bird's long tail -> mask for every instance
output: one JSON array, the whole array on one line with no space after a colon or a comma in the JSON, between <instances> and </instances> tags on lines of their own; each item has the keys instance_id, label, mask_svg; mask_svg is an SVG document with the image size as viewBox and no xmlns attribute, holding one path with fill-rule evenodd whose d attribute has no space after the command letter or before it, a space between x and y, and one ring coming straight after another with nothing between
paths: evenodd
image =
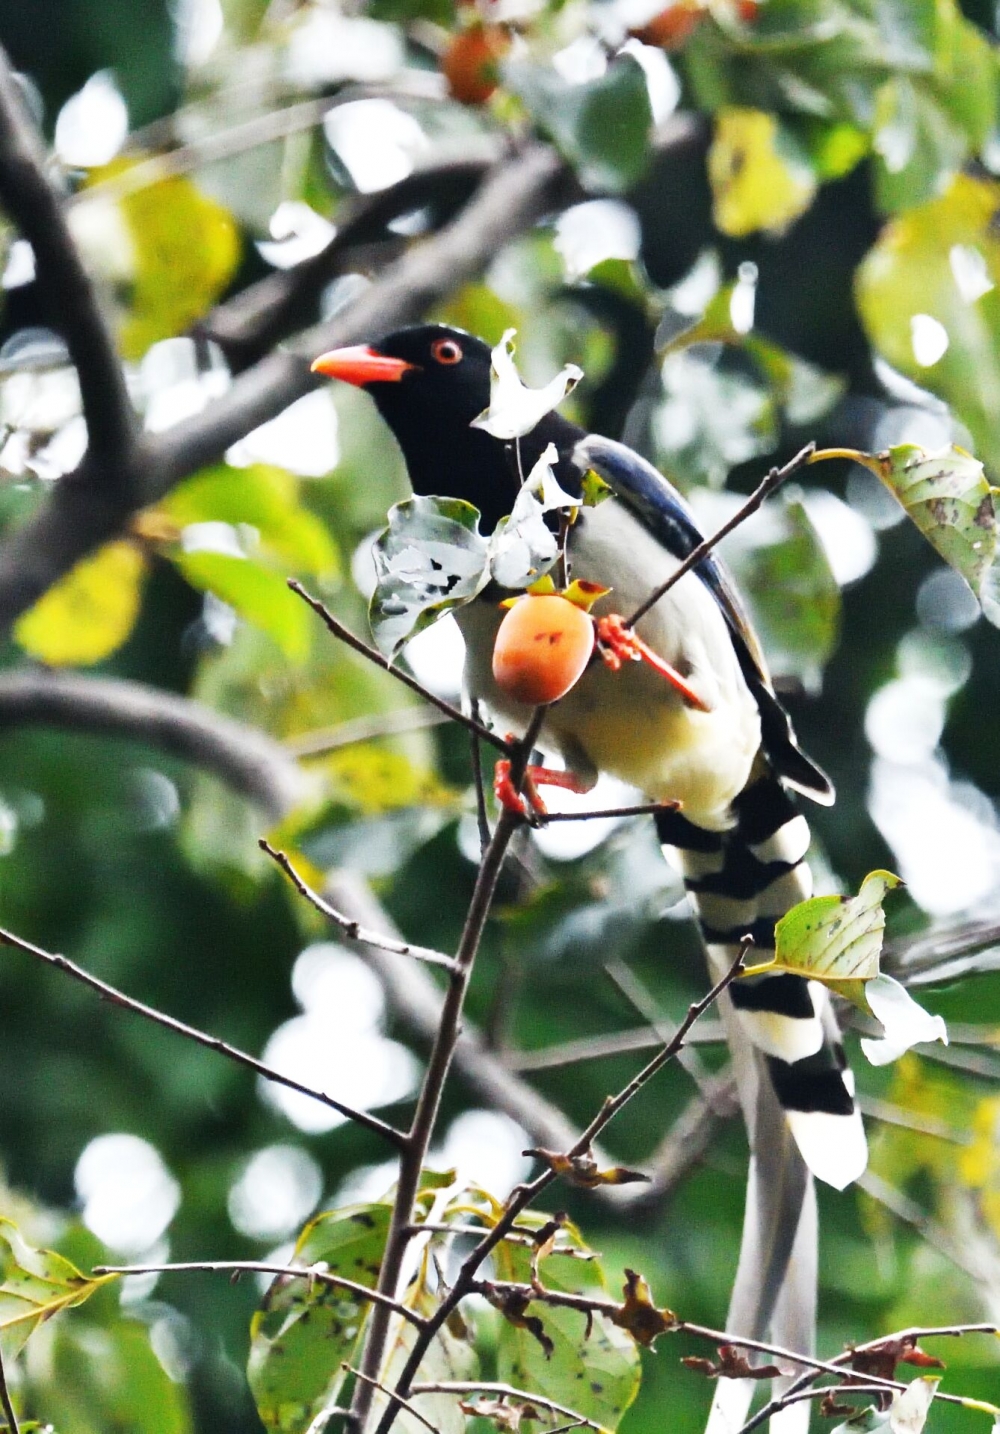
<instances>
[{"instance_id":1,"label":"bird's long tail","mask_svg":"<svg viewBox=\"0 0 1000 1434\"><path fill-rule=\"evenodd\" d=\"M813 1175L841 1189L862 1174L867 1158L865 1138L836 1024L824 987L787 974L740 979L720 1000L751 1145L751 1160L741 1252L727 1323L728 1332L762 1340L770 1330L773 1341L809 1354L813 1346L816 1302L817 1228ZM674 812L656 818L661 842L677 857L702 930L713 979L730 967L747 932L754 937L754 965L765 962L774 949L774 924L789 908L813 894L806 858L809 827L780 780L762 760L733 806L735 826L723 832L706 831ZM750 1380L719 1380L707 1434L736 1434L746 1417L754 1387ZM781 1434L795 1434L808 1426L808 1404L799 1404L780 1418Z\"/></svg>"}]
</instances>

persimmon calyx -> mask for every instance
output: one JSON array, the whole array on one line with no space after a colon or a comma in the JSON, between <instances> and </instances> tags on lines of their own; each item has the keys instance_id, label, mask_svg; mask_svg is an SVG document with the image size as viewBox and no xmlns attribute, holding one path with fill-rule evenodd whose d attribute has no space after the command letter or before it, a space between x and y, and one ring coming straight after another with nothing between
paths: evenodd
<instances>
[{"instance_id":1,"label":"persimmon calyx","mask_svg":"<svg viewBox=\"0 0 1000 1434\"><path fill-rule=\"evenodd\" d=\"M633 630L626 627L623 618L617 614L609 614L596 619L596 648L611 671L618 672L625 661L643 661L672 685L690 708L703 712L712 710L676 669L652 649Z\"/></svg>"}]
</instances>

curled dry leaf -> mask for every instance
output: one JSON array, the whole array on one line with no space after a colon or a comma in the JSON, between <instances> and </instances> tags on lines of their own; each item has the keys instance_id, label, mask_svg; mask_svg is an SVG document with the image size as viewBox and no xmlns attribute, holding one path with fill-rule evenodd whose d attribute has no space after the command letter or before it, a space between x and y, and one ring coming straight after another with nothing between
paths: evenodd
<instances>
[{"instance_id":1,"label":"curled dry leaf","mask_svg":"<svg viewBox=\"0 0 1000 1434\"><path fill-rule=\"evenodd\" d=\"M531 1148L524 1151L524 1155L533 1156L544 1162L554 1173L565 1177L573 1184L586 1188L608 1185L620 1185L649 1181L650 1177L642 1172L619 1166L599 1170L591 1152L573 1156L547 1150L543 1148Z\"/></svg>"},{"instance_id":2,"label":"curled dry leaf","mask_svg":"<svg viewBox=\"0 0 1000 1434\"><path fill-rule=\"evenodd\" d=\"M459 1409L470 1416L490 1419L497 1428L512 1434L517 1434L523 1420L542 1421L545 1417L545 1413L532 1404L525 1401L481 1398L474 1403L459 1401Z\"/></svg>"},{"instance_id":3,"label":"curled dry leaf","mask_svg":"<svg viewBox=\"0 0 1000 1434\"><path fill-rule=\"evenodd\" d=\"M653 1304L649 1287L644 1278L634 1270L626 1269L625 1273L624 1300L622 1306L609 1316L615 1324L626 1331L642 1346L650 1347L659 1335L672 1330L678 1323L677 1316L667 1308L659 1309Z\"/></svg>"},{"instance_id":4,"label":"curled dry leaf","mask_svg":"<svg viewBox=\"0 0 1000 1434\"><path fill-rule=\"evenodd\" d=\"M692 1356L682 1358L680 1362L687 1367L703 1374L709 1378L722 1378L760 1380L779 1378L787 1375L789 1371L784 1371L774 1364L752 1366L744 1353L732 1345L726 1344L718 1347L718 1363L702 1357Z\"/></svg>"},{"instance_id":5,"label":"curled dry leaf","mask_svg":"<svg viewBox=\"0 0 1000 1434\"><path fill-rule=\"evenodd\" d=\"M477 1288L491 1306L498 1310L506 1321L515 1327L525 1329L541 1346L547 1359L551 1358L554 1348L553 1342L546 1332L541 1318L525 1312L535 1296L527 1291L499 1287L488 1281L481 1281Z\"/></svg>"}]
</instances>

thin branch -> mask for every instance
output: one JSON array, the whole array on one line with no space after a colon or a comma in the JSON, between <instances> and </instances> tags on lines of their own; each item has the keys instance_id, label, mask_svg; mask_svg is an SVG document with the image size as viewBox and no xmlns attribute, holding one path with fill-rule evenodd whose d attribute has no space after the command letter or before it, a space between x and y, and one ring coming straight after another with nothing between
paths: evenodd
<instances>
[{"instance_id":1,"label":"thin branch","mask_svg":"<svg viewBox=\"0 0 1000 1434\"><path fill-rule=\"evenodd\" d=\"M887 1209L900 1220L909 1225L950 1262L970 1276L978 1285L983 1283L985 1274L980 1263L965 1252L962 1246L953 1241L947 1231L935 1221L911 1198L869 1169L856 1182L869 1196Z\"/></svg>"},{"instance_id":2,"label":"thin branch","mask_svg":"<svg viewBox=\"0 0 1000 1434\"><path fill-rule=\"evenodd\" d=\"M861 1095L856 1099L862 1114L883 1122L960 1145L972 1144L972 1135L933 1117L872 1096ZM953 1033L949 1026L949 1037Z\"/></svg>"},{"instance_id":3,"label":"thin branch","mask_svg":"<svg viewBox=\"0 0 1000 1434\"><path fill-rule=\"evenodd\" d=\"M115 1275L126 1276L196 1272L261 1273L304 1279L316 1283L347 1290L366 1302L383 1305L406 1319L417 1328L423 1328L425 1319L404 1305L379 1293L370 1287L314 1267L306 1268L254 1261L216 1261L212 1260L145 1265L116 1266L112 1265L94 1267L91 1273L95 1276Z\"/></svg>"},{"instance_id":4,"label":"thin branch","mask_svg":"<svg viewBox=\"0 0 1000 1434\"><path fill-rule=\"evenodd\" d=\"M386 1140L398 1149L403 1147L405 1137L399 1131L370 1113L357 1110L289 1077L224 1041L201 1031L129 996L91 974L64 956L48 952L0 927L0 944L26 953L56 969L64 972L96 992L105 1000L118 1007L128 1010L172 1032L218 1053L230 1060L251 1070L264 1079L284 1086L316 1100Z\"/></svg>"},{"instance_id":5,"label":"thin branch","mask_svg":"<svg viewBox=\"0 0 1000 1434\"><path fill-rule=\"evenodd\" d=\"M418 1337L396 1385L397 1391L405 1397L409 1392L433 1337L473 1286L480 1266L515 1223L518 1216L559 1177L550 1166L532 1181L516 1188L496 1225L464 1260L450 1290L428 1321L428 1326ZM615 1096L608 1097L568 1154L571 1158L588 1152L597 1136L634 1096L682 1047L688 1031L738 975L752 942L746 939L731 967L703 998L692 1004L671 1041ZM388 1434L398 1406L391 1401L377 1428L376 1434ZM501 815L501 827L507 813Z\"/></svg>"},{"instance_id":6,"label":"thin branch","mask_svg":"<svg viewBox=\"0 0 1000 1434\"><path fill-rule=\"evenodd\" d=\"M259 846L282 870L302 897L325 917L337 926L349 939L452 971L456 969L455 959L433 949L395 939L361 927L359 923L333 907L309 886L296 870L286 853L271 846L263 836L258 842Z\"/></svg>"},{"instance_id":7,"label":"thin branch","mask_svg":"<svg viewBox=\"0 0 1000 1434\"><path fill-rule=\"evenodd\" d=\"M570 1419L592 1429L600 1430L601 1426L572 1409L546 1397L519 1389L506 1383L483 1381L438 1381L413 1385L412 1394L436 1393L461 1394L483 1393L524 1402Z\"/></svg>"},{"instance_id":8,"label":"thin branch","mask_svg":"<svg viewBox=\"0 0 1000 1434\"><path fill-rule=\"evenodd\" d=\"M568 812L547 812L538 816L538 826L543 827L553 822L576 822L607 818L626 818L645 815L653 815L665 811L677 811L682 805L676 799L614 808Z\"/></svg>"},{"instance_id":9,"label":"thin branch","mask_svg":"<svg viewBox=\"0 0 1000 1434\"><path fill-rule=\"evenodd\" d=\"M460 724L507 755L511 754L511 745L482 723L432 692L406 671L392 663L373 647L355 634L330 612L320 600L314 597L295 579L290 579L287 586L306 602L321 619L332 634L376 666L387 672L436 707L450 719Z\"/></svg>"},{"instance_id":10,"label":"thin branch","mask_svg":"<svg viewBox=\"0 0 1000 1434\"><path fill-rule=\"evenodd\" d=\"M477 733L470 733L470 756L473 774L474 790L476 805L477 828L480 845L480 856L484 854L489 844L491 836L487 810L481 747ZM477 721L481 721L480 706L478 698L472 698L471 715Z\"/></svg>"},{"instance_id":11,"label":"thin branch","mask_svg":"<svg viewBox=\"0 0 1000 1434\"><path fill-rule=\"evenodd\" d=\"M13 1405L8 1386L3 1362L2 1353L0 1353L0 1408L3 1412L8 1430L8 1434L20 1434L18 1420Z\"/></svg>"},{"instance_id":12,"label":"thin branch","mask_svg":"<svg viewBox=\"0 0 1000 1434\"><path fill-rule=\"evenodd\" d=\"M699 564L715 547L719 542L761 507L762 503L788 478L808 463L815 450L815 443L810 443L781 468L772 468L737 513L713 534L693 549L668 578L655 589L625 621L625 627L632 627L688 572Z\"/></svg>"},{"instance_id":13,"label":"thin branch","mask_svg":"<svg viewBox=\"0 0 1000 1434\"><path fill-rule=\"evenodd\" d=\"M40 289L54 328L64 336L78 377L88 434L88 455L85 466L96 502L98 487L127 499L135 485L136 426L121 366L95 293L68 228L59 195L51 183L41 138L29 116L6 53L0 48L0 199L6 212L33 249Z\"/></svg>"},{"instance_id":14,"label":"thin branch","mask_svg":"<svg viewBox=\"0 0 1000 1434\"><path fill-rule=\"evenodd\" d=\"M300 759L318 756L356 744L438 726L450 719L449 714L423 707L414 706L349 720L327 728L319 729L285 739L283 745L287 752Z\"/></svg>"},{"instance_id":15,"label":"thin branch","mask_svg":"<svg viewBox=\"0 0 1000 1434\"><path fill-rule=\"evenodd\" d=\"M504 806L482 859L443 1003L439 1023L401 1159L395 1198L377 1288L394 1298L401 1273L422 1168L434 1129L444 1085L454 1057L468 984L511 838L524 820L520 813ZM377 1307L371 1318L361 1362L362 1371L374 1379L380 1369L388 1331L388 1316ZM516 792L521 790L531 753L546 714L546 707L538 707L522 739L516 744L511 759L511 778ZM363 1427L371 1405L372 1389L363 1383L356 1389L352 1407ZM391 1398L386 1416L390 1423L399 1404Z\"/></svg>"},{"instance_id":16,"label":"thin branch","mask_svg":"<svg viewBox=\"0 0 1000 1434\"><path fill-rule=\"evenodd\" d=\"M974 1323L937 1327L913 1327L875 1338L865 1343L853 1346L829 1362L830 1368L838 1377L842 1377L846 1367L850 1367L856 1355L866 1353L890 1342L909 1343L932 1337L961 1337L969 1333L1000 1334L1000 1326L983 1323ZM801 1375L784 1392L767 1403L743 1425L737 1434L750 1434L788 1404L798 1398L800 1392L813 1383L822 1371L814 1371ZM968 1402L961 1397L939 1391L935 1397L940 1400L964 1405ZM858 1377L873 1381L874 1376L864 1375ZM898 1388L908 1387L899 1383Z\"/></svg>"},{"instance_id":17,"label":"thin branch","mask_svg":"<svg viewBox=\"0 0 1000 1434\"><path fill-rule=\"evenodd\" d=\"M455 1048L454 1067L469 1090L485 1105L504 1111L528 1132L533 1142L555 1149L567 1149L576 1142L579 1132L560 1110L512 1071L496 1053L488 1048L480 1030L466 1015ZM379 978L393 1016L417 1044L430 1049L439 1028L443 1002L441 988L420 965L359 942L358 953ZM353 871L337 870L327 875L323 891L339 909L357 918L364 925L399 936L390 917L374 895L369 885Z\"/></svg>"},{"instance_id":18,"label":"thin branch","mask_svg":"<svg viewBox=\"0 0 1000 1434\"><path fill-rule=\"evenodd\" d=\"M281 744L255 728L225 716L196 701L137 682L36 668L18 668L0 674L0 732L27 724L132 739L188 761L217 776L237 792L260 806L274 822L288 814L305 795L309 780Z\"/></svg>"},{"instance_id":19,"label":"thin branch","mask_svg":"<svg viewBox=\"0 0 1000 1434\"><path fill-rule=\"evenodd\" d=\"M344 1362L341 1367L373 1389L391 1397L391 1391L380 1381ZM400 1404L410 1415L416 1419L434 1434L440 1434L435 1425L430 1421L408 1401L400 1400Z\"/></svg>"},{"instance_id":20,"label":"thin branch","mask_svg":"<svg viewBox=\"0 0 1000 1434\"><path fill-rule=\"evenodd\" d=\"M599 1036L587 1037L529 1051L513 1051L506 1053L506 1059L511 1068L519 1073L557 1068L567 1065L614 1057L635 1052L658 1048L662 1043L653 1026L645 1026ZM721 1023L704 1021L688 1035L688 1045L724 1045L726 1038Z\"/></svg>"}]
</instances>

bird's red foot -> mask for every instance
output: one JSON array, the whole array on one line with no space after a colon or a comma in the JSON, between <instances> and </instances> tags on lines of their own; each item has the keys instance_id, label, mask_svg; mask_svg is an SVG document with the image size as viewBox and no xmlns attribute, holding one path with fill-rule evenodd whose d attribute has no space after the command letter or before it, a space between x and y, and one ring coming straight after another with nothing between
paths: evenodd
<instances>
[{"instance_id":1,"label":"bird's red foot","mask_svg":"<svg viewBox=\"0 0 1000 1434\"><path fill-rule=\"evenodd\" d=\"M624 661L643 661L667 680L681 696L688 706L703 712L711 710L704 701L675 669L655 652L632 630L626 627L623 618L617 614L609 614L596 619L596 637L598 650L602 658L612 671L619 671Z\"/></svg>"},{"instance_id":2,"label":"bird's red foot","mask_svg":"<svg viewBox=\"0 0 1000 1434\"><path fill-rule=\"evenodd\" d=\"M511 779L511 762L507 759L500 759L496 764L494 774L494 795L502 806L522 816L547 815L547 809L537 787L541 785L555 786L577 793L586 793L590 788L573 773L534 765L528 765L523 782L523 794L517 792Z\"/></svg>"}]
</instances>

